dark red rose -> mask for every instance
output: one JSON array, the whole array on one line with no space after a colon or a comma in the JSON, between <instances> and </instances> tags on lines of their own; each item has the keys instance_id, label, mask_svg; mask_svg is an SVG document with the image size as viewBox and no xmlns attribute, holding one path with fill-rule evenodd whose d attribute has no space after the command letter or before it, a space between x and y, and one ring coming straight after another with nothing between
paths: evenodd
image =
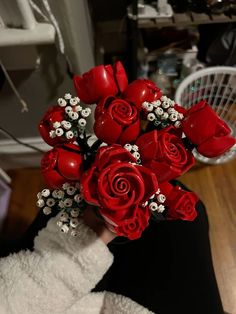
<instances>
[{"instance_id":1,"label":"dark red rose","mask_svg":"<svg viewBox=\"0 0 236 314\"><path fill-rule=\"evenodd\" d=\"M220 118L209 105L206 101L201 101L193 106L185 112L185 117L182 123L183 131L188 139L197 146L198 152L203 155L210 158L220 156L232 147L236 143L236 139L230 136L231 131L227 124L222 120Z\"/></svg>"},{"instance_id":2,"label":"dark red rose","mask_svg":"<svg viewBox=\"0 0 236 314\"><path fill-rule=\"evenodd\" d=\"M80 152L80 147L74 144L65 144L63 145L57 145L51 150L46 153L42 159L41 163L42 173L45 181L48 187L53 188L60 188L64 183L72 181L78 181L82 174L83 166L82 168L83 158Z\"/></svg>"},{"instance_id":3,"label":"dark red rose","mask_svg":"<svg viewBox=\"0 0 236 314\"><path fill-rule=\"evenodd\" d=\"M133 210L133 216L130 218L123 221L116 226L111 226L111 230L112 230L119 236L123 236L129 238L130 240L134 240L139 238L144 230L146 229L149 223L150 215L150 211L148 207L142 207L136 206ZM108 224L109 226L109 221Z\"/></svg>"},{"instance_id":4,"label":"dark red rose","mask_svg":"<svg viewBox=\"0 0 236 314\"><path fill-rule=\"evenodd\" d=\"M46 143L51 146L56 146L54 145L66 142L73 142L74 138L69 140L64 137L59 137L59 136L52 138L50 136L50 131L54 130L53 124L56 122L61 122L63 121L65 117L65 113L64 108L63 108L59 106L53 106L47 111L39 123L38 128L41 136Z\"/></svg>"},{"instance_id":5,"label":"dark red rose","mask_svg":"<svg viewBox=\"0 0 236 314\"><path fill-rule=\"evenodd\" d=\"M146 167L152 170L157 176L159 182L168 181L177 177L187 171L194 164L195 160L191 152L187 150L184 146L182 141L179 137L175 135L175 127L168 127L166 130L164 129L160 131L155 130L144 134L139 137L136 143L139 148L139 152L141 156L142 164ZM173 128L173 134L171 131Z\"/></svg>"},{"instance_id":6,"label":"dark red rose","mask_svg":"<svg viewBox=\"0 0 236 314\"><path fill-rule=\"evenodd\" d=\"M123 94L123 98L127 101L135 104L137 108L141 109L142 103L145 101L152 102L159 99L162 95L162 93L160 89L155 85L155 83L149 80L143 79L139 79L132 82L132 83L128 85Z\"/></svg>"},{"instance_id":7,"label":"dark red rose","mask_svg":"<svg viewBox=\"0 0 236 314\"><path fill-rule=\"evenodd\" d=\"M95 112L95 116L94 131L97 137L104 142L108 144L118 143L123 145L130 142L134 141L137 137L139 135L140 129L139 111L134 104L128 102L122 99L111 96L106 97L97 106Z\"/></svg>"},{"instance_id":8,"label":"dark red rose","mask_svg":"<svg viewBox=\"0 0 236 314\"><path fill-rule=\"evenodd\" d=\"M118 61L113 67L110 65L100 65L93 68L88 72L85 73L81 76L75 76L73 77L75 88L79 97L84 103L89 104L93 104L99 102L101 99L110 95L116 95L120 92L123 92L128 84L127 76L122 63Z\"/></svg>"},{"instance_id":9,"label":"dark red rose","mask_svg":"<svg viewBox=\"0 0 236 314\"><path fill-rule=\"evenodd\" d=\"M117 226L124 223L125 219L133 219L137 215L137 210L145 210L142 206L158 189L158 183L155 174L145 167L134 164L135 158L125 149L119 145L114 145L100 148L97 155L94 163L91 168L82 175L81 182L81 190L86 203L100 207L99 211L104 218Z\"/></svg>"},{"instance_id":10,"label":"dark red rose","mask_svg":"<svg viewBox=\"0 0 236 314\"><path fill-rule=\"evenodd\" d=\"M197 212L195 208L196 202L197 204L198 199L197 195L195 193L182 190L179 186L177 186L173 187L170 183L166 182L162 184L161 183L160 188L162 192L166 197L165 206L167 206L167 218L170 219L178 219L192 221L197 217Z\"/></svg>"}]
</instances>

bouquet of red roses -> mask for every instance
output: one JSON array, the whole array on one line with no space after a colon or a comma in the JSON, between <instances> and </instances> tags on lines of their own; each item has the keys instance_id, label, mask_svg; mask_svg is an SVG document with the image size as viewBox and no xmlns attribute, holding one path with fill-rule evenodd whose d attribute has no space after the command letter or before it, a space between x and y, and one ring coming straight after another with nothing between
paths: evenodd
<instances>
[{"instance_id":1,"label":"bouquet of red roses","mask_svg":"<svg viewBox=\"0 0 236 314\"><path fill-rule=\"evenodd\" d=\"M38 125L42 138L53 148L44 155L41 163L43 176L48 187L39 193L37 204L47 215L54 211L60 211L58 225L63 232L76 236L79 219L87 206L91 206L98 215L103 218L107 227L118 235L134 239L138 239L148 225L150 218L194 220L196 216L195 205L198 199L195 193L183 190L178 186L171 185L171 181L187 171L193 166L195 161L192 151L196 149L199 153L207 157L215 157L223 154L235 144L236 140L230 135L231 130L216 114L206 102L202 101L187 110L162 94L161 90L150 80L136 80L129 84L122 63L118 62L113 66L97 66L81 76L75 76L74 81L77 97L67 94L58 100L58 104L49 109ZM94 126L95 139L86 133L87 118L91 115L91 107L81 107L80 101L86 104L95 105Z\"/></svg>"}]
</instances>

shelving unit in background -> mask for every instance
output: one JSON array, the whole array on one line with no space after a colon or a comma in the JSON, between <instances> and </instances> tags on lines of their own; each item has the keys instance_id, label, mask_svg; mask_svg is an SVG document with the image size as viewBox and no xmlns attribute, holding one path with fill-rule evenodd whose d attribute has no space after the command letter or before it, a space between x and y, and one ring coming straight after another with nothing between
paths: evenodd
<instances>
[{"instance_id":1,"label":"shelving unit in background","mask_svg":"<svg viewBox=\"0 0 236 314\"><path fill-rule=\"evenodd\" d=\"M232 16L228 16L224 14L214 15L216 14L208 14L202 13L200 14L192 12L180 13L174 13L172 17L154 18L144 18L138 14L138 0L133 0L131 5L129 9L129 14L127 14L127 23L129 51L129 60L130 68L129 79L133 80L137 77L138 59L137 60L138 43L137 41L139 30L144 29L149 29L167 27L185 27L201 25L205 24L228 23L236 22L236 15Z\"/></svg>"}]
</instances>

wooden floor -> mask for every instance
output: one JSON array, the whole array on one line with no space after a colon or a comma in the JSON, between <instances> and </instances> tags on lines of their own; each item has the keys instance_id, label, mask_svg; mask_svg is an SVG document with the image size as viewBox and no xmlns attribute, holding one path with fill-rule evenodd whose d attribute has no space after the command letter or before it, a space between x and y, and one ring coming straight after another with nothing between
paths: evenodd
<instances>
[{"instance_id":1,"label":"wooden floor","mask_svg":"<svg viewBox=\"0 0 236 314\"><path fill-rule=\"evenodd\" d=\"M181 181L186 184L189 188L195 191L204 202L207 208L210 222L210 234L214 264L218 283L225 311L232 314L236 314L236 159L226 164L214 166L198 165L190 172L181 177ZM23 169L9 171L9 175L13 178L12 187L13 190L10 202L9 213L3 230L5 235L14 236L22 234L35 217L38 211L35 205L37 192L44 187L42 178L39 169Z\"/></svg>"}]
</instances>

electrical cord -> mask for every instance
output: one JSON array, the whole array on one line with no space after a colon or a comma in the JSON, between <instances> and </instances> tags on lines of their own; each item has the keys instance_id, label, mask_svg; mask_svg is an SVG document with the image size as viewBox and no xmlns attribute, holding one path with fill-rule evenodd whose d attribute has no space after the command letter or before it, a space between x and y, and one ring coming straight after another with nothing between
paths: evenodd
<instances>
[{"instance_id":1,"label":"electrical cord","mask_svg":"<svg viewBox=\"0 0 236 314\"><path fill-rule=\"evenodd\" d=\"M23 142L10 133L9 131L4 128L0 126L0 131L8 137L9 137L15 141L17 143L21 145L29 148L42 154L46 153L42 150L34 146Z\"/></svg>"},{"instance_id":2,"label":"electrical cord","mask_svg":"<svg viewBox=\"0 0 236 314\"><path fill-rule=\"evenodd\" d=\"M21 96L18 91L10 77L6 69L1 60L0 61L0 65L5 76L12 90L19 101L22 107L21 112L28 112L28 106L26 102Z\"/></svg>"}]
</instances>

